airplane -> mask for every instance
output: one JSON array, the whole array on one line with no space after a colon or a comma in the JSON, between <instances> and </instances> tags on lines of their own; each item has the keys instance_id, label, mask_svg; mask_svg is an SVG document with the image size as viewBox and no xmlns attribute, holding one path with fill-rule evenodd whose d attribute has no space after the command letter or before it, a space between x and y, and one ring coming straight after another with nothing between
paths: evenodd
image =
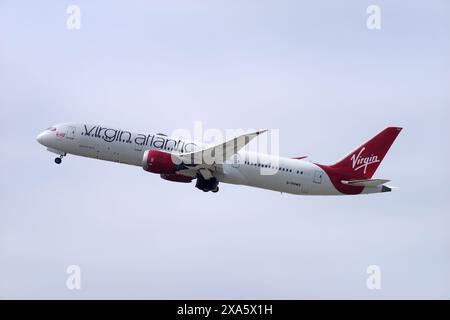
<instances>
[{"instance_id":1,"label":"airplane","mask_svg":"<svg viewBox=\"0 0 450 320\"><path fill-rule=\"evenodd\" d=\"M290 158L244 150L249 142L268 130L260 130L247 133L214 146L175 138L159 133L154 134L134 133L130 131L97 125L74 123L66 123L52 126L41 133L36 138L38 142L57 155L55 163L60 164L65 156L69 154L138 166L151 173L159 174L162 179L182 183L189 183L196 179L195 187L205 192L210 191L214 193L219 191L219 183L250 186L285 193L300 195L351 195L389 192L393 189L385 184L391 180L371 179L393 143L402 129L398 127L388 127L364 144L334 164L326 165L310 162L304 157Z\"/></svg>"}]
</instances>

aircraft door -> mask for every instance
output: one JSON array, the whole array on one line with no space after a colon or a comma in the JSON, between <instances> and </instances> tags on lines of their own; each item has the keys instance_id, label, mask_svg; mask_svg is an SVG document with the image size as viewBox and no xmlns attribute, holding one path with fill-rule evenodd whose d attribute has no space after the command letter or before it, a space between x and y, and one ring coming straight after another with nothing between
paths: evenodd
<instances>
[{"instance_id":1,"label":"aircraft door","mask_svg":"<svg viewBox=\"0 0 450 320\"><path fill-rule=\"evenodd\" d=\"M75 137L76 131L76 127L73 126L69 126L67 129L65 137L68 139L69 139L73 140Z\"/></svg>"},{"instance_id":2,"label":"aircraft door","mask_svg":"<svg viewBox=\"0 0 450 320\"><path fill-rule=\"evenodd\" d=\"M315 171L314 178L314 183L320 184L322 183L323 173L322 171Z\"/></svg>"}]
</instances>

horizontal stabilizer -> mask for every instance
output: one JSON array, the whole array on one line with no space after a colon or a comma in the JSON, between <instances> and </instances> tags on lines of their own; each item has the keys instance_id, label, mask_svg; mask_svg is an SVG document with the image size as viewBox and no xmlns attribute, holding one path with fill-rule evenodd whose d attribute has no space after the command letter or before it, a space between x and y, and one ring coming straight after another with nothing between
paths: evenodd
<instances>
[{"instance_id":1,"label":"horizontal stabilizer","mask_svg":"<svg viewBox=\"0 0 450 320\"><path fill-rule=\"evenodd\" d=\"M344 180L340 181L344 184L352 186L372 187L376 187L385 183L389 182L391 180L379 179L364 179L362 180L349 180L351 181Z\"/></svg>"}]
</instances>

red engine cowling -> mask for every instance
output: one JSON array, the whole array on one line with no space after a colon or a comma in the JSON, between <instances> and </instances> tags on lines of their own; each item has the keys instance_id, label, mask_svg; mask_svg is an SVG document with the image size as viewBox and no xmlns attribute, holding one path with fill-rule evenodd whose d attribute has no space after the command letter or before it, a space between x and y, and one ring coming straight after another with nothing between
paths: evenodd
<instances>
[{"instance_id":1,"label":"red engine cowling","mask_svg":"<svg viewBox=\"0 0 450 320\"><path fill-rule=\"evenodd\" d=\"M154 173L163 174L175 174L176 169L176 165L172 159L172 154L164 152L155 150L146 150L143 156L143 160L142 164L144 170Z\"/></svg>"},{"instance_id":2,"label":"red engine cowling","mask_svg":"<svg viewBox=\"0 0 450 320\"><path fill-rule=\"evenodd\" d=\"M186 183L190 183L193 179L192 177L180 175L178 174L160 174L161 178L167 180L177 182Z\"/></svg>"}]
</instances>

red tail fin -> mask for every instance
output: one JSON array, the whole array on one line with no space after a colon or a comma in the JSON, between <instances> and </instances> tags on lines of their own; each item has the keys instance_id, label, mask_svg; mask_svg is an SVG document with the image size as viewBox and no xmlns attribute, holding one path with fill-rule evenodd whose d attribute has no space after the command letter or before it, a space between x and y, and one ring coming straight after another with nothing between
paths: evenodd
<instances>
[{"instance_id":1,"label":"red tail fin","mask_svg":"<svg viewBox=\"0 0 450 320\"><path fill-rule=\"evenodd\" d=\"M373 138L332 166L331 167L343 175L348 176L349 179L370 179L375 172L398 135L402 129L397 127L388 127Z\"/></svg>"}]
</instances>

